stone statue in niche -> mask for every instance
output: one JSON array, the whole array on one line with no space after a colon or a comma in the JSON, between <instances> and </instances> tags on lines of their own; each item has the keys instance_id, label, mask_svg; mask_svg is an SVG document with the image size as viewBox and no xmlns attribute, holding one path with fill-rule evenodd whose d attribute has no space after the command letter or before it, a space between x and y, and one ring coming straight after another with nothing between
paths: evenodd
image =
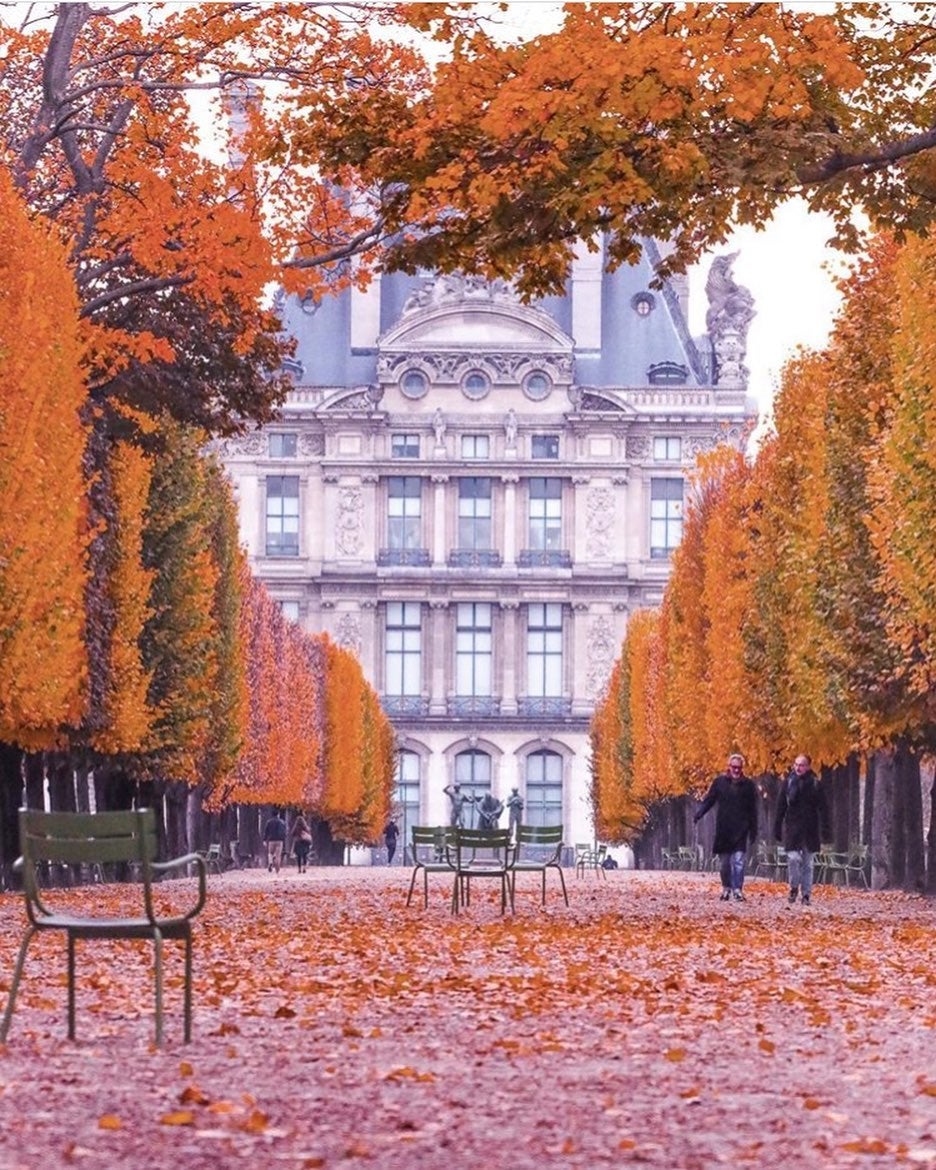
<instances>
[{"instance_id":1,"label":"stone statue in niche","mask_svg":"<svg viewBox=\"0 0 936 1170\"><path fill-rule=\"evenodd\" d=\"M516 447L517 433L517 421L515 412L512 407L508 412L506 417L505 424L506 446L508 449Z\"/></svg>"},{"instance_id":2,"label":"stone statue in niche","mask_svg":"<svg viewBox=\"0 0 936 1170\"><path fill-rule=\"evenodd\" d=\"M440 408L437 407L432 418L432 426L435 437L435 443L437 447L443 446L446 427L444 416Z\"/></svg>"}]
</instances>

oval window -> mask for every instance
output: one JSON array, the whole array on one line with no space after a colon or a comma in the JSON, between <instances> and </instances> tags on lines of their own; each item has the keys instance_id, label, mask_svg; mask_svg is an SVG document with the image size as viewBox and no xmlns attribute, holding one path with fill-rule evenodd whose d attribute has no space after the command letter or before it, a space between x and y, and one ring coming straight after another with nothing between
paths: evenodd
<instances>
[{"instance_id":1,"label":"oval window","mask_svg":"<svg viewBox=\"0 0 936 1170\"><path fill-rule=\"evenodd\" d=\"M473 400L478 400L484 398L488 392L490 386L488 378L484 374L477 372L472 372L465 378L462 386L463 392L467 397Z\"/></svg>"},{"instance_id":2,"label":"oval window","mask_svg":"<svg viewBox=\"0 0 936 1170\"><path fill-rule=\"evenodd\" d=\"M524 384L524 390L528 397L534 400L541 400L545 398L549 395L551 388L551 382L547 375L541 372L534 372L528 376Z\"/></svg>"},{"instance_id":3,"label":"oval window","mask_svg":"<svg viewBox=\"0 0 936 1170\"><path fill-rule=\"evenodd\" d=\"M404 376L400 385L401 391L407 398L414 399L418 399L424 396L428 389L428 380L422 372L417 370L410 370Z\"/></svg>"}]
</instances>

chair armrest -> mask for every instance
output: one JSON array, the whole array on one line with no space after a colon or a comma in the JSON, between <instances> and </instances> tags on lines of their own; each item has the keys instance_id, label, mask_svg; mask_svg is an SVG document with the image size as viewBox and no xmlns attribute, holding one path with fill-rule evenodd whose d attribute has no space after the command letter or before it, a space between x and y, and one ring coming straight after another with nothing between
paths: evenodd
<instances>
[{"instance_id":1,"label":"chair armrest","mask_svg":"<svg viewBox=\"0 0 936 1170\"><path fill-rule=\"evenodd\" d=\"M193 908L183 915L184 918L192 919L201 911L205 904L207 895L207 869L205 858L198 853L191 853L161 863L157 862L151 863L151 869L160 873L185 866L191 864L195 864L198 871L199 886L197 902Z\"/></svg>"},{"instance_id":2,"label":"chair armrest","mask_svg":"<svg viewBox=\"0 0 936 1170\"><path fill-rule=\"evenodd\" d=\"M24 860L22 856L20 856L15 859L12 866L12 870L15 872L21 872L24 867Z\"/></svg>"}]
</instances>

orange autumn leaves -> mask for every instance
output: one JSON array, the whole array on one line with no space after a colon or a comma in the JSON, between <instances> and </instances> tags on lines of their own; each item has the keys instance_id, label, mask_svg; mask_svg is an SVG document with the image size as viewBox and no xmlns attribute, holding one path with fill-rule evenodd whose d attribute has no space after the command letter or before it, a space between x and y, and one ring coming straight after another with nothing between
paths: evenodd
<instances>
[{"instance_id":1,"label":"orange autumn leaves","mask_svg":"<svg viewBox=\"0 0 936 1170\"><path fill-rule=\"evenodd\" d=\"M30 221L6 174L0 171L0 740L16 739L29 748L55 745L59 724L78 720L87 700L87 661L83 639L86 551L90 538L83 457L88 432L80 417L88 396L81 371L77 297L65 265L65 250L41 224Z\"/></svg>"},{"instance_id":2,"label":"orange autumn leaves","mask_svg":"<svg viewBox=\"0 0 936 1170\"><path fill-rule=\"evenodd\" d=\"M764 440L752 464L731 450L716 451L701 462L692 485L684 529L661 610L633 620L606 699L594 715L593 801L610 838L627 836L659 795L691 792L733 750L743 750L752 770L772 770L808 744L817 764L836 764L851 752L876 750L903 734L931 741L934 728L932 688L936 672L936 566L931 519L936 503L936 464L932 458L936 369L930 277L936 272L936 245L917 239L901 247L882 237L843 285L844 305L826 350L800 354L787 365L775 407L775 431Z\"/></svg>"},{"instance_id":3,"label":"orange autumn leaves","mask_svg":"<svg viewBox=\"0 0 936 1170\"><path fill-rule=\"evenodd\" d=\"M0 740L29 749L90 750L99 767L115 761L135 778L161 777L203 787L217 805L231 799L322 807L324 817L340 816L353 841L374 840L386 821L393 772L390 725L352 655L287 623L263 589L250 579L239 543L236 508L218 465L203 453L205 435L170 420L135 418L135 439L90 433L82 421L88 398L83 380L74 289L66 272L64 251L44 228L28 219L8 180L0 178L0 537Z\"/></svg>"}]
</instances>

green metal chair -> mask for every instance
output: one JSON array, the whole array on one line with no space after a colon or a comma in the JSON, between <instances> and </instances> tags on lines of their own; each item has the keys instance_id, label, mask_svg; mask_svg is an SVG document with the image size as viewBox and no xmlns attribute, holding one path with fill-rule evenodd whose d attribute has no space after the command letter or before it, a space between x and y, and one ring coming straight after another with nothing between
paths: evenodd
<instances>
[{"instance_id":1,"label":"green metal chair","mask_svg":"<svg viewBox=\"0 0 936 1170\"><path fill-rule=\"evenodd\" d=\"M548 869L553 869L558 873L565 902L568 907L569 902L561 864L561 854L563 846L563 826L539 826L519 825L517 830L516 853L512 866L511 879L513 894L515 894L516 873L521 872L533 872L541 874L542 904L546 903L546 873Z\"/></svg>"},{"instance_id":2,"label":"green metal chair","mask_svg":"<svg viewBox=\"0 0 936 1170\"><path fill-rule=\"evenodd\" d=\"M500 830L467 829L458 827L454 831L454 841L449 843L446 852L454 872L451 909L453 914L457 914L460 907L470 905L470 885L472 880L481 878L499 880L501 884L501 914L509 903L512 913L514 909L512 874L514 851L510 829Z\"/></svg>"},{"instance_id":3,"label":"green metal chair","mask_svg":"<svg viewBox=\"0 0 936 1170\"><path fill-rule=\"evenodd\" d=\"M187 1044L191 1039L192 995L192 921L205 905L207 889L205 859L195 852L163 863L156 862L157 840L155 815L152 809L86 814L41 812L21 808L19 815L21 855L15 865L22 873L28 926L22 940L0 1032L0 1044L6 1041L29 943L37 932L52 930L64 931L67 939L68 973L68 1038L75 1039L75 944L78 939L152 938L154 944L156 1045L162 1044L162 942L167 939L185 942L184 1037ZM52 894L39 888L36 869L44 863L99 865L122 862L138 868L141 877L140 894L142 914L136 917L81 916L55 910L51 905ZM153 905L153 883L160 874L192 865L197 867L198 887L195 905L186 912L160 916Z\"/></svg>"},{"instance_id":4,"label":"green metal chair","mask_svg":"<svg viewBox=\"0 0 936 1170\"><path fill-rule=\"evenodd\" d=\"M454 868L447 855L446 848L455 830L447 826L430 827L424 826L411 826L411 852L413 867L406 904L410 906L418 874L422 871L424 891L424 909L428 907L428 878L431 873L443 873L451 875Z\"/></svg>"}]
</instances>

